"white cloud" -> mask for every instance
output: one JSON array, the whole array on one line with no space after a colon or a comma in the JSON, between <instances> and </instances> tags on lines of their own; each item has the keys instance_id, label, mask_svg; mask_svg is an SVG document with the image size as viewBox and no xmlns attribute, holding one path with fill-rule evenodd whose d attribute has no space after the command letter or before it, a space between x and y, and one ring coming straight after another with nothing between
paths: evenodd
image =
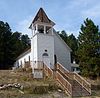
<instances>
[{"instance_id":1,"label":"white cloud","mask_svg":"<svg viewBox=\"0 0 100 98\"><path fill-rule=\"evenodd\" d=\"M90 5L94 4L94 2L95 0L90 1L92 0L70 0L69 6L68 7L70 8L74 8L74 12L76 8L81 9L79 8L88 7L88 5L92 4Z\"/></svg>"},{"instance_id":2,"label":"white cloud","mask_svg":"<svg viewBox=\"0 0 100 98\"><path fill-rule=\"evenodd\" d=\"M96 18L100 18L100 4L96 5L93 7L89 9L82 11L82 15L83 17Z\"/></svg>"},{"instance_id":3,"label":"white cloud","mask_svg":"<svg viewBox=\"0 0 100 98\"><path fill-rule=\"evenodd\" d=\"M69 35L73 34L75 37L78 37L79 33L79 30L75 31L71 30L66 30L66 33Z\"/></svg>"},{"instance_id":4,"label":"white cloud","mask_svg":"<svg viewBox=\"0 0 100 98\"><path fill-rule=\"evenodd\" d=\"M31 37L31 33L32 34L30 29L29 28L30 25L32 21L32 16L27 17L25 20L23 20L18 23L17 22L18 26L16 27L16 31L17 30L23 34L27 34L30 38Z\"/></svg>"},{"instance_id":5,"label":"white cloud","mask_svg":"<svg viewBox=\"0 0 100 98\"><path fill-rule=\"evenodd\" d=\"M62 8L62 10L60 6L61 6L60 4L62 3L58 2L58 3L55 7L55 2L56 0L54 2L54 5L52 5L52 9L53 7L54 9L55 10L51 9L51 5L50 7L48 6L46 6L48 11L47 12L55 21L57 25L55 26L56 30L62 31L60 30L67 30L65 31L69 34L68 35L72 33L77 37L79 33L79 28L84 19L88 18L87 17L97 20L95 21L99 21L100 13L100 1L98 0L71 0L67 2L68 1L64 0L67 3L63 3L65 4ZM16 30L17 30L25 34L29 34L27 35L31 36L31 30L28 29L29 26L32 21L33 17L32 16L28 16L27 18L19 22Z\"/></svg>"},{"instance_id":6,"label":"white cloud","mask_svg":"<svg viewBox=\"0 0 100 98\"><path fill-rule=\"evenodd\" d=\"M66 29L64 26L63 28L57 25L57 26L54 27L56 31L60 31L65 30L68 35L71 35L72 34L76 37L78 37L79 33L80 30L76 30L75 28L75 30L71 29Z\"/></svg>"}]
</instances>

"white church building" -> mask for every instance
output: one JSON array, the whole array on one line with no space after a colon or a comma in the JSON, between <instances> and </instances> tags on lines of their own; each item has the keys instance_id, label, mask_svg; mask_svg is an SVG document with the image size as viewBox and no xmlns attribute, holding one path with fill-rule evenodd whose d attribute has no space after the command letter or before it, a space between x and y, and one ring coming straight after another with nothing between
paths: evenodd
<instances>
[{"instance_id":1,"label":"white church building","mask_svg":"<svg viewBox=\"0 0 100 98\"><path fill-rule=\"evenodd\" d=\"M31 24L29 28L31 29L32 33L31 44L31 48L26 51L19 56L16 60L15 65L15 67L19 67L24 68L31 67L32 69L32 74L34 79L42 79L48 77L50 77L51 80L51 76L57 83L57 84L59 83L60 85L66 92L70 97L90 96L91 94L91 84L88 82L82 77L76 73L72 72L70 72L71 70L71 65L73 71L76 71L77 68L75 67L80 67L76 65L78 64L71 64L71 54L70 56L71 51L70 47L66 44L54 29L53 26L54 28L55 23L49 19L45 12L44 12L43 8L40 8L34 19Z\"/></svg>"},{"instance_id":2,"label":"white church building","mask_svg":"<svg viewBox=\"0 0 100 98\"><path fill-rule=\"evenodd\" d=\"M32 32L31 43L31 48L25 52L20 55L16 60L15 65L17 67L24 67L25 65L25 63L29 62L29 63L32 68L34 73L34 68L38 67L37 65L41 64L41 62L45 63L47 66L53 69L56 63L59 62L61 64L70 71L71 71L71 56L70 54L71 50L70 48L63 40L54 29L53 26L54 28L55 23L51 20L50 20L44 11L43 8L40 8L38 12L32 22L29 28L30 28Z\"/></svg>"}]
</instances>

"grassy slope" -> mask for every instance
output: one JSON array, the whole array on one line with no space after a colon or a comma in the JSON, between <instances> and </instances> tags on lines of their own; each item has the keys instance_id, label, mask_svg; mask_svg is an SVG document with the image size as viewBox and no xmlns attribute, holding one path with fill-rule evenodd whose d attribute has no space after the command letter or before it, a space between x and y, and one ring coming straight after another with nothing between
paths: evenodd
<instances>
[{"instance_id":1,"label":"grassy slope","mask_svg":"<svg viewBox=\"0 0 100 98\"><path fill-rule=\"evenodd\" d=\"M54 81L51 79L35 80L32 78L32 75L30 71L26 71L28 72L20 70L15 71L7 70L1 70L0 73L0 84L4 84L15 83L21 83L19 84L23 85L23 90L21 91L25 93L23 94L18 90L20 89L12 88L4 90L0 90L0 98L56 98L53 96L57 95L55 96L62 96L64 97L62 98L67 98L63 96L66 96L66 95L62 93L62 94L59 93L55 91L52 92L51 90L49 93L42 95L44 94L33 94L33 88L37 86L43 86L47 87L45 86L50 86L51 83L52 86L51 88L50 88L48 89L52 89L52 88L53 87L57 87L54 85L56 85ZM42 87L41 90L43 89ZM40 91L40 88L39 89Z\"/></svg>"},{"instance_id":2,"label":"grassy slope","mask_svg":"<svg viewBox=\"0 0 100 98\"><path fill-rule=\"evenodd\" d=\"M54 86L54 88L56 84L55 83L52 79L48 78L50 79L36 80L35 81L32 77L31 71L26 71L28 72L20 70L15 71L7 70L1 70L0 73L0 84L16 83L20 83L24 87L22 91L25 93L23 95L18 89L14 88L4 90L0 90L0 98L68 98L64 93L60 93L55 91L52 92L52 91L48 93L43 95L44 94L33 94L33 88L36 86L49 86L50 84ZM95 98L100 98L99 95L100 97L100 91L93 91L93 95L92 93L93 96L99 96L97 97L92 97ZM90 97L85 97L88 98Z\"/></svg>"}]
</instances>

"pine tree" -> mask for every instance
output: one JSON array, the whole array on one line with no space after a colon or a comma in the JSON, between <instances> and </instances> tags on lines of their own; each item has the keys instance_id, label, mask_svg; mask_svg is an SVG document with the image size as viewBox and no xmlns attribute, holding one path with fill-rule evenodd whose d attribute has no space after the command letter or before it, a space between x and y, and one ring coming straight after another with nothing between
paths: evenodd
<instances>
[{"instance_id":1,"label":"pine tree","mask_svg":"<svg viewBox=\"0 0 100 98\"><path fill-rule=\"evenodd\" d=\"M11 54L12 52L10 48L11 48L10 40L11 38L12 33L10 27L8 23L4 23L3 21L0 21L0 68L7 68L7 62L9 65L13 62L11 62L12 57L11 59Z\"/></svg>"},{"instance_id":2,"label":"pine tree","mask_svg":"<svg viewBox=\"0 0 100 98\"><path fill-rule=\"evenodd\" d=\"M76 54L76 52L78 48L78 44L77 40L73 34L72 34L68 36L67 41L67 45L72 49L71 56L71 61L73 64L73 61L76 61L76 64L78 62Z\"/></svg>"},{"instance_id":3,"label":"pine tree","mask_svg":"<svg viewBox=\"0 0 100 98\"><path fill-rule=\"evenodd\" d=\"M10 27L8 23L1 21L0 22L0 69L8 69L12 67L15 60L20 54L28 48L30 48L30 41L28 36L26 35L22 35L21 33L17 32L14 33L12 32Z\"/></svg>"},{"instance_id":4,"label":"pine tree","mask_svg":"<svg viewBox=\"0 0 100 98\"><path fill-rule=\"evenodd\" d=\"M77 53L79 58L80 64L79 62L81 70L81 71L83 75L88 76L98 76L100 73L100 34L98 26L95 25L92 20L87 18L84 22L85 23L81 25L81 33L80 31L78 39L79 47Z\"/></svg>"},{"instance_id":5,"label":"pine tree","mask_svg":"<svg viewBox=\"0 0 100 98\"><path fill-rule=\"evenodd\" d=\"M67 43L68 37L67 33L65 32L67 31L62 30L59 34L61 38L66 42L64 43Z\"/></svg>"}]
</instances>

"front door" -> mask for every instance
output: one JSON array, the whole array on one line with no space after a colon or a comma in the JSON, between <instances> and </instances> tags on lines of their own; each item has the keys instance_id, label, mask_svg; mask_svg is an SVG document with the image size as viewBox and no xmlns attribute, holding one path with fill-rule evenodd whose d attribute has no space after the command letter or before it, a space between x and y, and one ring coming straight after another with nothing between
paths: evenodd
<instances>
[{"instance_id":1,"label":"front door","mask_svg":"<svg viewBox=\"0 0 100 98\"><path fill-rule=\"evenodd\" d=\"M49 67L51 67L50 59L48 54L46 53L44 53L43 56L43 60L44 64L45 64Z\"/></svg>"}]
</instances>

